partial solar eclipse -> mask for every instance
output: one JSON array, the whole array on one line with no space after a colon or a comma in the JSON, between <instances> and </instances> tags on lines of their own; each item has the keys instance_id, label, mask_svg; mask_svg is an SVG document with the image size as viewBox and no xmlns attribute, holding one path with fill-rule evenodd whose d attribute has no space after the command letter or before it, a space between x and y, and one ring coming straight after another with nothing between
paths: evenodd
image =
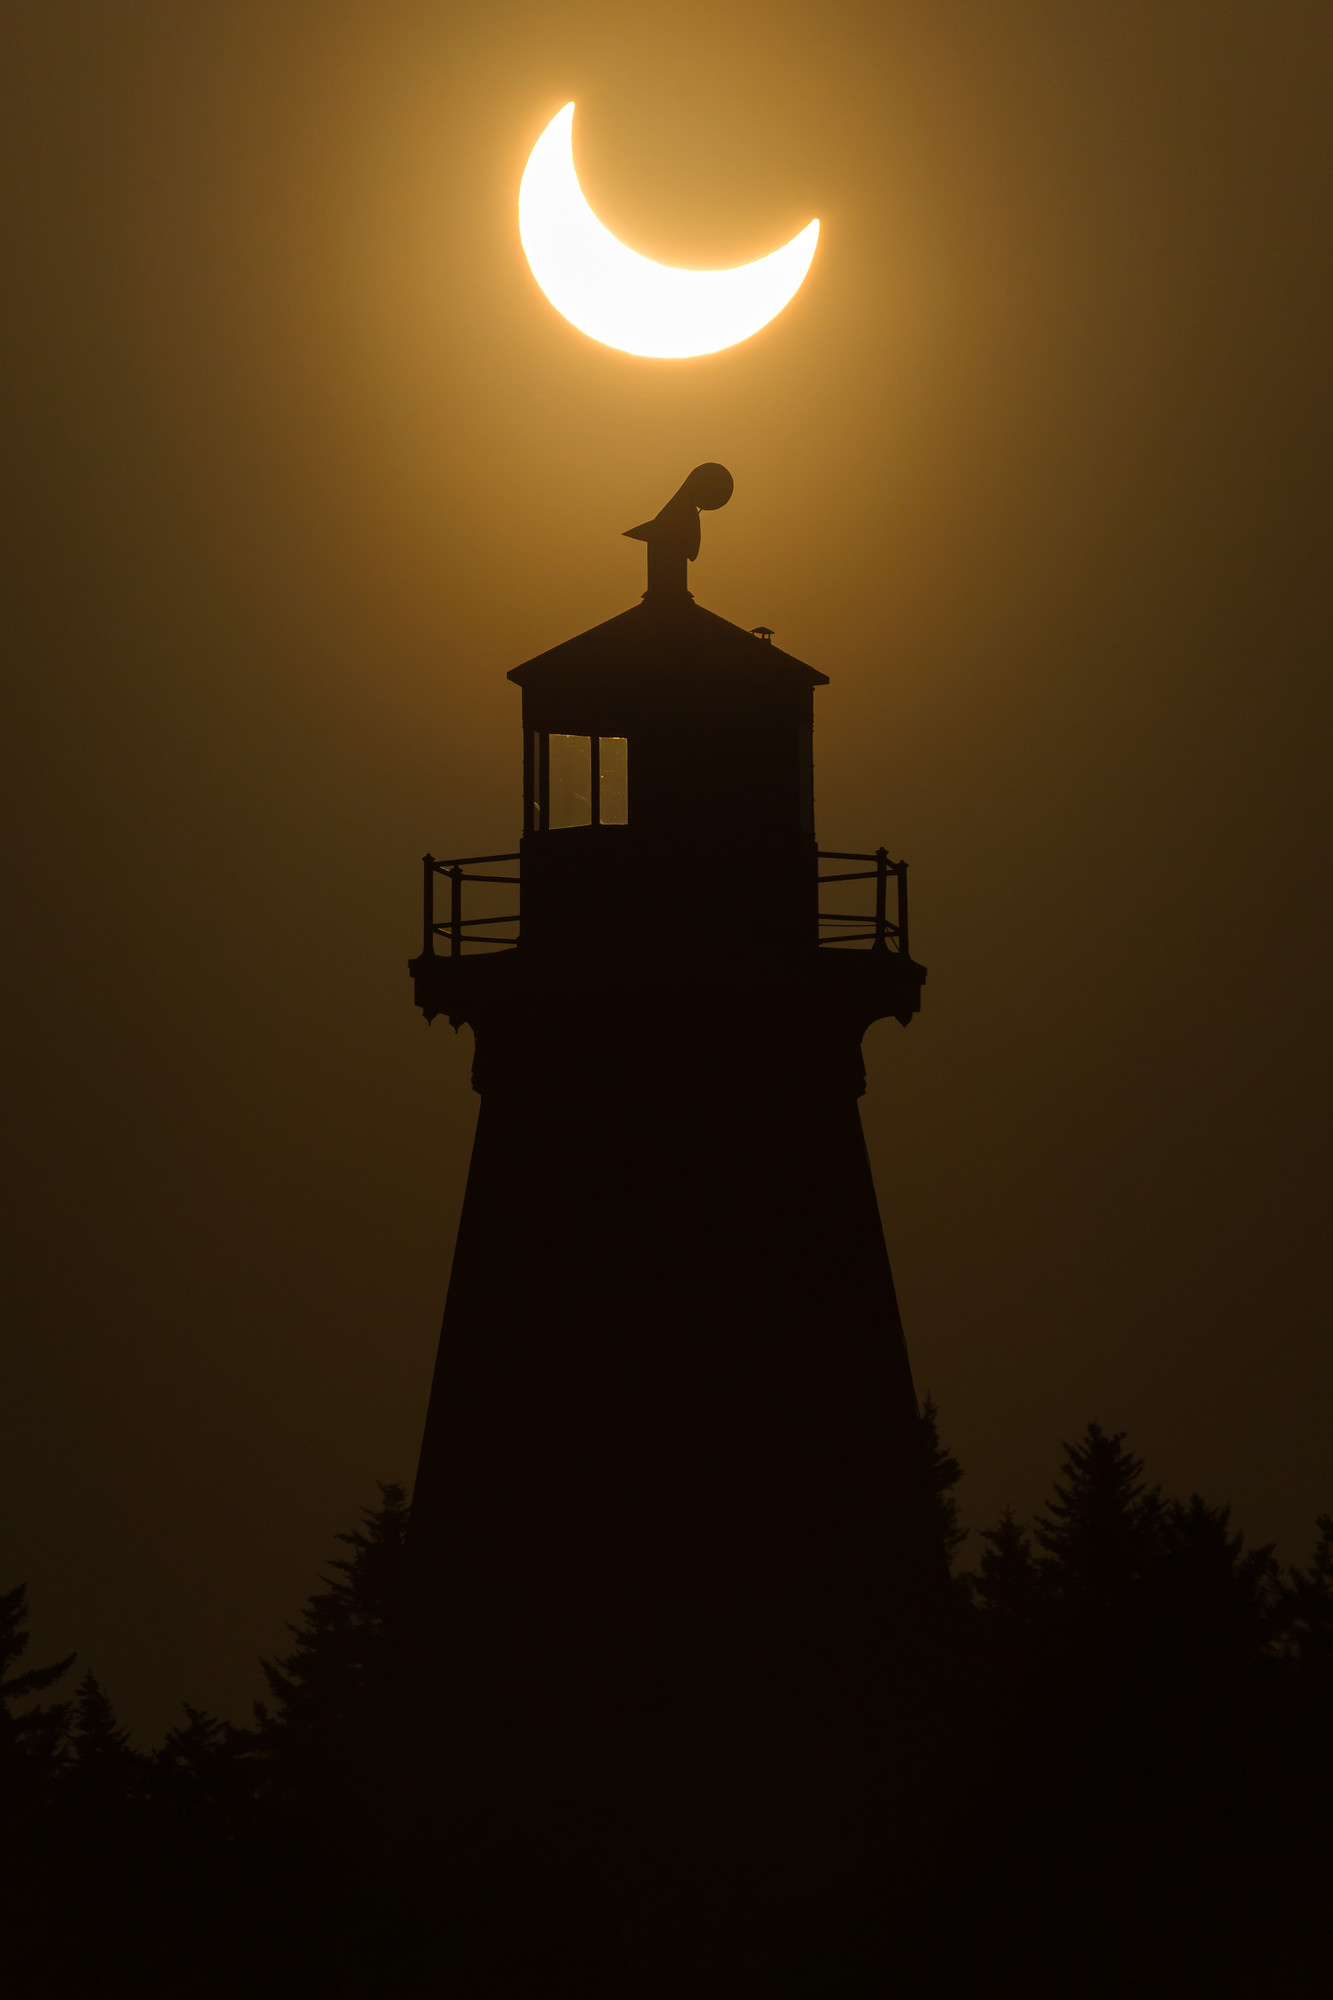
<instances>
[{"instance_id":1,"label":"partial solar eclipse","mask_svg":"<svg viewBox=\"0 0 1333 2000\"><path fill-rule=\"evenodd\" d=\"M813 220L786 245L757 261L726 270L688 270L655 263L620 243L595 217L579 186L572 155L572 124L575 106L571 101L551 121L532 150L519 189L519 222L521 242L538 285L558 311L580 330L601 343L635 355L658 358L685 358L719 351L750 337L782 310L801 285L814 255L820 222Z\"/></svg>"}]
</instances>

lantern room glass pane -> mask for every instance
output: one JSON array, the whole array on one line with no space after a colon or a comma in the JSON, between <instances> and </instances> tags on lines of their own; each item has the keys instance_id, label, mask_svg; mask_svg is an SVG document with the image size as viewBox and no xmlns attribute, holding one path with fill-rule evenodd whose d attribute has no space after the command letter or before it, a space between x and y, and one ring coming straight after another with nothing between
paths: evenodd
<instances>
[{"instance_id":1,"label":"lantern room glass pane","mask_svg":"<svg viewBox=\"0 0 1333 2000\"><path fill-rule=\"evenodd\" d=\"M628 796L627 739L623 737L604 737L599 738L600 795L600 822L606 825L622 825L628 823Z\"/></svg>"},{"instance_id":2,"label":"lantern room glass pane","mask_svg":"<svg viewBox=\"0 0 1333 2000\"><path fill-rule=\"evenodd\" d=\"M552 733L549 737L549 808L548 827L553 828L591 825L591 757L592 741L591 737Z\"/></svg>"}]
</instances>

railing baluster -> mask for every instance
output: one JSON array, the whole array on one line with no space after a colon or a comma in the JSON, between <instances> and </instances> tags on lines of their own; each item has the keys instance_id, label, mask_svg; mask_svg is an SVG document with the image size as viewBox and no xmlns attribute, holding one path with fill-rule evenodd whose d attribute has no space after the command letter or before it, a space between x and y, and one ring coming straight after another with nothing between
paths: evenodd
<instances>
[{"instance_id":1,"label":"railing baluster","mask_svg":"<svg viewBox=\"0 0 1333 2000\"><path fill-rule=\"evenodd\" d=\"M461 932L462 918L462 891L463 871L456 863L449 871L451 890L450 939L450 956L455 957L461 956L462 944Z\"/></svg>"},{"instance_id":2,"label":"railing baluster","mask_svg":"<svg viewBox=\"0 0 1333 2000\"><path fill-rule=\"evenodd\" d=\"M888 861L887 850L882 846L875 852L876 868L876 898L874 950L881 951L887 950L886 926L887 918L887 909L886 905Z\"/></svg>"},{"instance_id":3,"label":"railing baluster","mask_svg":"<svg viewBox=\"0 0 1333 2000\"><path fill-rule=\"evenodd\" d=\"M908 908L907 865L904 860L897 865L898 931L898 949L904 957L910 957L908 935Z\"/></svg>"},{"instance_id":4,"label":"railing baluster","mask_svg":"<svg viewBox=\"0 0 1333 2000\"><path fill-rule=\"evenodd\" d=\"M473 935L474 926L496 924L520 926L522 909L504 914L466 918L463 911L463 884L519 886L521 904L521 873L510 875L469 873L469 868L520 861L520 854L511 853L444 860L427 853L423 858L423 958L439 956L435 940L448 935L450 957L464 957L464 946L473 944L517 946L518 936L501 939ZM448 919L437 922L434 876L448 876L450 887L450 905Z\"/></svg>"},{"instance_id":5,"label":"railing baluster","mask_svg":"<svg viewBox=\"0 0 1333 2000\"><path fill-rule=\"evenodd\" d=\"M435 858L428 852L423 858L423 956L434 956L434 890Z\"/></svg>"}]
</instances>

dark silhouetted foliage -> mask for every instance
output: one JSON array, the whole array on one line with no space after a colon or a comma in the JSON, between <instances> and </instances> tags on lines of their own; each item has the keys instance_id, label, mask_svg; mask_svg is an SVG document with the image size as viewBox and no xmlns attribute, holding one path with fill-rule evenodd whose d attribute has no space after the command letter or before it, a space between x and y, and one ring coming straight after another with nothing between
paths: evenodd
<instances>
[{"instance_id":1,"label":"dark silhouetted foliage","mask_svg":"<svg viewBox=\"0 0 1333 2000\"><path fill-rule=\"evenodd\" d=\"M11 1792L17 1784L51 1775L60 1759L70 1718L69 1703L40 1704L32 1698L54 1687L72 1667L74 1654L48 1666L23 1668L19 1665L28 1649L26 1585L19 1585L0 1595L0 1784Z\"/></svg>"},{"instance_id":2,"label":"dark silhouetted foliage","mask_svg":"<svg viewBox=\"0 0 1333 2000\"><path fill-rule=\"evenodd\" d=\"M1113 1615L1130 1604L1154 1557L1161 1510L1160 1494L1143 1486L1143 1464L1124 1448L1124 1433L1107 1434L1094 1421L1078 1443L1065 1445L1066 1458L1045 1514L1038 1516L1035 1531L1045 1592L1053 1601L1071 1609Z\"/></svg>"},{"instance_id":3,"label":"dark silhouetted foliage","mask_svg":"<svg viewBox=\"0 0 1333 2000\"><path fill-rule=\"evenodd\" d=\"M921 1425L927 1453L928 1475L938 1531L951 1570L968 1532L961 1524L959 1508L954 1490L962 1478L962 1466L941 1442L938 1421L938 1409L932 1397L927 1396L921 1410Z\"/></svg>"},{"instance_id":4,"label":"dark silhouetted foliage","mask_svg":"<svg viewBox=\"0 0 1333 2000\"><path fill-rule=\"evenodd\" d=\"M105 1690L90 1669L78 1684L72 1701L64 1767L65 1783L82 1787L88 1795L105 1801L131 1795L142 1783L146 1761L131 1747L129 1732L120 1726L113 1706Z\"/></svg>"},{"instance_id":5,"label":"dark silhouetted foliage","mask_svg":"<svg viewBox=\"0 0 1333 2000\"><path fill-rule=\"evenodd\" d=\"M1293 1569L1287 1576L1281 1595L1281 1629L1286 1651L1316 1685L1320 1680L1333 1683L1333 1515L1322 1515L1317 1521L1318 1539L1309 1567Z\"/></svg>"},{"instance_id":6,"label":"dark silhouetted foliage","mask_svg":"<svg viewBox=\"0 0 1333 2000\"><path fill-rule=\"evenodd\" d=\"M260 1664L271 1699L256 1705L258 1765L275 1794L295 1809L336 1817L362 1767L368 1728L368 1703L376 1686L386 1627L401 1576L409 1514L405 1490L397 1484L380 1484L380 1506L365 1510L362 1527L337 1536L351 1554L332 1560L325 1587L310 1597L300 1623L289 1627L295 1642L289 1654Z\"/></svg>"},{"instance_id":7,"label":"dark silhouetted foliage","mask_svg":"<svg viewBox=\"0 0 1333 2000\"><path fill-rule=\"evenodd\" d=\"M982 1555L978 1571L969 1579L978 1605L991 1619L1025 1627L1033 1623L1040 1600L1042 1579L1028 1530L1007 1507L995 1529L981 1531Z\"/></svg>"},{"instance_id":8,"label":"dark silhouetted foliage","mask_svg":"<svg viewBox=\"0 0 1333 2000\"><path fill-rule=\"evenodd\" d=\"M1269 1547L1249 1547L1224 1506L1163 1496L1121 1434L1094 1424L1067 1446L1049 1499L1029 1528L1009 1510L979 1536L975 1568L958 1576L910 1722L933 1760L930 1790L886 1800L882 1848L869 1875L821 1884L802 1905L793 1861L742 1895L673 1847L586 1878L568 1854L497 1849L480 1828L471 1848L456 1829L422 1845L435 1777L422 1744L421 1799L400 1823L381 1752L408 1517L403 1489L384 1485L292 1629L291 1649L262 1666L268 1694L249 1730L191 1708L151 1756L135 1749L92 1673L65 1703L41 1704L71 1663L27 1670L24 1592L0 1596L0 1781L23 1812L9 1815L5 1867L30 1924L14 1990L56 1993L110 1981L109 1965L132 1966L140 1990L212 1995L358 1994L397 1985L516 2000L572 1989L591 1996L861 1997L907 1985L940 1996L1181 1996L1322 1991L1333 1954L1326 1881L1333 1878L1333 1517L1324 1517L1309 1561L1285 1571ZM955 1494L961 1473L927 1401L921 1423L941 1541L952 1561L964 1541ZM80 1926L61 1925L70 1901L82 1910Z\"/></svg>"}]
</instances>

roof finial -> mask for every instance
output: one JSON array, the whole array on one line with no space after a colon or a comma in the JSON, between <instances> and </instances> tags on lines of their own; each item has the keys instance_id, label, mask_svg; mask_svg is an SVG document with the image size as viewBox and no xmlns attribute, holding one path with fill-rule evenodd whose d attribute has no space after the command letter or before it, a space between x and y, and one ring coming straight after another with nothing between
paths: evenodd
<instances>
[{"instance_id":1,"label":"roof finial","mask_svg":"<svg viewBox=\"0 0 1333 2000\"><path fill-rule=\"evenodd\" d=\"M700 509L714 510L726 505L734 489L733 477L724 466L710 461L695 467L677 492L652 520L623 532L648 544L648 569L646 597L655 600L691 598L687 585L687 564L697 556L700 545Z\"/></svg>"}]
</instances>

